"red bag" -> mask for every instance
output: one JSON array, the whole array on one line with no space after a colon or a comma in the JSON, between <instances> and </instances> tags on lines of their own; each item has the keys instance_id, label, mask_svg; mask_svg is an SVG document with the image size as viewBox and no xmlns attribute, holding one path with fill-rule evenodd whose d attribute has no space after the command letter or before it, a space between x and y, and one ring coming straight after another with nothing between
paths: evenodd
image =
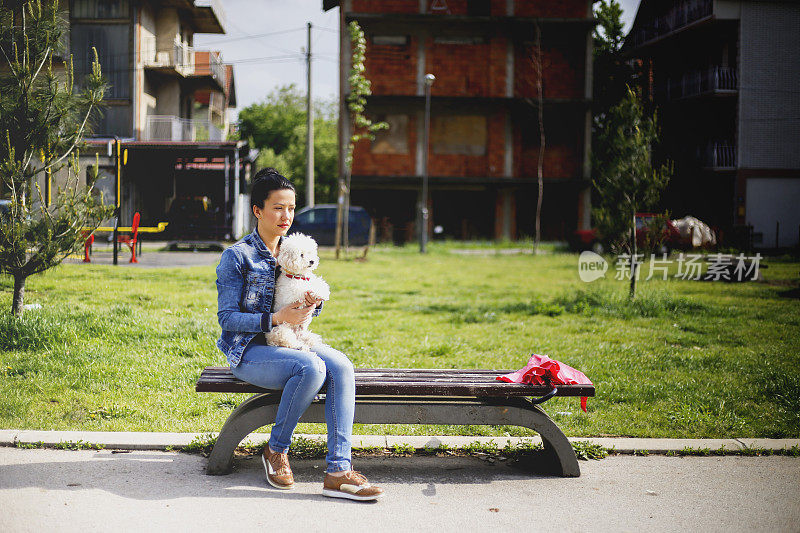
<instances>
[{"instance_id":1,"label":"red bag","mask_svg":"<svg viewBox=\"0 0 800 533\"><path fill-rule=\"evenodd\" d=\"M532 354L526 366L520 370L495 378L500 381L516 383L524 383L536 385L563 385L580 384L593 385L585 374L567 365L552 359L545 355ZM581 397L581 407L583 411L587 412L587 397Z\"/></svg>"}]
</instances>

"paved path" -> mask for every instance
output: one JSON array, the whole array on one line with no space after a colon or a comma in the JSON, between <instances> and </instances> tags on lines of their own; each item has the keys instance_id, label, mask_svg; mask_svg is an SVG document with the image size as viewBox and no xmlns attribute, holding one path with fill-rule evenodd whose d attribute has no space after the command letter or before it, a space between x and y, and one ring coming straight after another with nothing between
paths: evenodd
<instances>
[{"instance_id":1,"label":"paved path","mask_svg":"<svg viewBox=\"0 0 800 533\"><path fill-rule=\"evenodd\" d=\"M118 266L122 267L145 268L164 268L198 266L214 265L218 264L221 252L207 251L147 251L137 257L139 263L130 263L130 253L126 247L118 252ZM109 247L108 251L97 251L91 255L91 264L100 265L113 265L113 254ZM82 256L66 258L65 262L82 264Z\"/></svg>"},{"instance_id":2,"label":"paved path","mask_svg":"<svg viewBox=\"0 0 800 533\"><path fill-rule=\"evenodd\" d=\"M320 495L323 464L321 460L292 461L298 486L289 493L272 490L266 483L258 457L237 459L237 470L231 475L215 477L204 475L205 458L174 452L136 451L117 453L110 451L69 451L0 447L0 531L219 531L283 530L288 531L634 531L797 531L800 526L800 459L787 457L718 457L614 456L598 461L581 462L582 477L569 479L532 475L503 463L490 464L475 458L359 458L355 466L388 491L385 500L375 503L361 503L328 499Z\"/></svg>"}]
</instances>

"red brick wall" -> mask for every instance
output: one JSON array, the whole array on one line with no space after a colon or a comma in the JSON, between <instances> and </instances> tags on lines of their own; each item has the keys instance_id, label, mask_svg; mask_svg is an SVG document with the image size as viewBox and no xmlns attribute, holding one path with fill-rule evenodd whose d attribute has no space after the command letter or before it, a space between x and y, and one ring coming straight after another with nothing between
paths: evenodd
<instances>
[{"instance_id":1,"label":"red brick wall","mask_svg":"<svg viewBox=\"0 0 800 533\"><path fill-rule=\"evenodd\" d=\"M417 49L418 43L416 37L409 36L409 42L406 46L374 45L370 36L367 37L365 69L366 67L366 77L370 80L373 94L392 95L411 95L416 94Z\"/></svg>"},{"instance_id":2,"label":"red brick wall","mask_svg":"<svg viewBox=\"0 0 800 533\"><path fill-rule=\"evenodd\" d=\"M351 8L353 12L368 13L419 13L419 0L352 0Z\"/></svg>"},{"instance_id":3,"label":"red brick wall","mask_svg":"<svg viewBox=\"0 0 800 533\"><path fill-rule=\"evenodd\" d=\"M491 16L507 16L507 4L506 0L491 0Z\"/></svg>"},{"instance_id":4,"label":"red brick wall","mask_svg":"<svg viewBox=\"0 0 800 533\"><path fill-rule=\"evenodd\" d=\"M521 17L562 18L586 18L588 11L588 0L515 0L514 7L514 15Z\"/></svg>"},{"instance_id":5,"label":"red brick wall","mask_svg":"<svg viewBox=\"0 0 800 533\"><path fill-rule=\"evenodd\" d=\"M452 44L434 43L432 39L426 39L426 71L433 73L437 77L432 89L433 96L489 96L490 87L488 74L489 70L489 48L483 44Z\"/></svg>"},{"instance_id":6,"label":"red brick wall","mask_svg":"<svg viewBox=\"0 0 800 533\"><path fill-rule=\"evenodd\" d=\"M494 177L499 177L504 175L505 142L505 129L506 117L504 111L497 111L487 119L487 164L486 175Z\"/></svg>"},{"instance_id":7,"label":"red brick wall","mask_svg":"<svg viewBox=\"0 0 800 533\"><path fill-rule=\"evenodd\" d=\"M588 10L587 0L514 0L514 15L521 17L575 18L586 18ZM395 13L400 14L419 13L419 0L352 0L352 12L369 13ZM446 0L446 4L451 15L467 15L467 0ZM490 0L491 16L506 16L506 0ZM428 13L433 0L428 0L427 7ZM444 11L437 11L433 13L448 14Z\"/></svg>"},{"instance_id":8,"label":"red brick wall","mask_svg":"<svg viewBox=\"0 0 800 533\"><path fill-rule=\"evenodd\" d=\"M562 144L555 145L546 144L545 149L543 169L543 178L573 178L581 176L578 166L581 157L578 151L578 147ZM522 156L516 159L518 176L534 179L537 175L537 170L539 151L539 145L523 145L518 153Z\"/></svg>"},{"instance_id":9,"label":"red brick wall","mask_svg":"<svg viewBox=\"0 0 800 533\"><path fill-rule=\"evenodd\" d=\"M426 40L426 71L436 75L436 81L431 89L434 96L466 96L501 97L505 96L506 65L506 39L502 37L495 37L483 44L456 44L436 43L431 39Z\"/></svg>"},{"instance_id":10,"label":"red brick wall","mask_svg":"<svg viewBox=\"0 0 800 533\"><path fill-rule=\"evenodd\" d=\"M406 176L415 175L415 149L417 141L417 124L415 114L410 114L408 122L408 154L375 154L370 151L371 144L369 140L362 140L357 143L354 149L353 167L352 173L356 175L365 175Z\"/></svg>"},{"instance_id":11,"label":"red brick wall","mask_svg":"<svg viewBox=\"0 0 800 533\"><path fill-rule=\"evenodd\" d=\"M429 174L437 176L474 176L478 177L493 176L499 177L504 175L505 141L505 120L504 111L498 111L487 117L487 150L485 155L474 156L455 154L437 154L432 151L429 155ZM353 175L416 175L416 155L417 131L416 116L412 114L409 118L408 127L409 154L375 154L370 151L370 142L365 140L359 142L356 146L354 152Z\"/></svg>"},{"instance_id":12,"label":"red brick wall","mask_svg":"<svg viewBox=\"0 0 800 533\"><path fill-rule=\"evenodd\" d=\"M545 98L582 98L584 94L584 78L585 48L578 43L574 43L569 47L564 46L552 47L543 44L542 67L544 75L543 84L543 94ZM536 85L537 77L533 63L531 47L523 48L518 46L515 50L515 69L514 92L516 97L528 97L533 98L538 96Z\"/></svg>"},{"instance_id":13,"label":"red brick wall","mask_svg":"<svg viewBox=\"0 0 800 533\"><path fill-rule=\"evenodd\" d=\"M445 2L450 14L455 15L467 15L468 13L466 0L446 0ZM506 7L506 0L490 0L490 16L504 16L507 14ZM430 11L430 8L433 4L433 0L428 0L426 5L428 10L426 11L437 14L448 14L447 11Z\"/></svg>"},{"instance_id":14,"label":"red brick wall","mask_svg":"<svg viewBox=\"0 0 800 533\"><path fill-rule=\"evenodd\" d=\"M450 154L436 154L431 152L429 156L429 174L436 176L471 176L475 177L496 176L502 176L505 150L505 119L503 111L498 111L487 117L487 147L485 155L477 156Z\"/></svg>"}]
</instances>

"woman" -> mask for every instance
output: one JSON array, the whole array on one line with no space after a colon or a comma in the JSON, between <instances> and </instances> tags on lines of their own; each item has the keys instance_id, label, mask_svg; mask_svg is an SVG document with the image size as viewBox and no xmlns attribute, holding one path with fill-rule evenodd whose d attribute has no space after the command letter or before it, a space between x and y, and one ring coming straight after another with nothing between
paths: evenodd
<instances>
[{"instance_id":1,"label":"woman","mask_svg":"<svg viewBox=\"0 0 800 533\"><path fill-rule=\"evenodd\" d=\"M383 490L368 483L365 477L351 469L351 440L355 403L355 389L353 365L344 354L322 343L312 346L312 353L266 344L264 333L279 323L300 324L311 315L318 316L323 304L306 292L305 299L273 312L272 305L276 276L280 274L275 258L279 250L282 237L286 235L293 221L295 206L295 189L289 181L273 169L264 169L256 174L251 191L251 207L258 224L252 233L224 251L217 268L218 318L222 333L217 345L225 355L235 377L264 388L283 390L271 436L262 456L268 482L277 489L292 489L294 482L287 456L292 434L301 416L309 406L323 384L327 383L325 414L328 436L327 468L323 484L323 495L358 500L374 500L383 495Z\"/></svg>"}]
</instances>

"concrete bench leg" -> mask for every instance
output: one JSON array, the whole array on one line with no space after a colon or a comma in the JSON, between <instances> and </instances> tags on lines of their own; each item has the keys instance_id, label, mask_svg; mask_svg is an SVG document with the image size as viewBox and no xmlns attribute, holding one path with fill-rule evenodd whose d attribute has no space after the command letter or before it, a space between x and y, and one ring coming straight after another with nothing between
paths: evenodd
<instances>
[{"instance_id":1,"label":"concrete bench leg","mask_svg":"<svg viewBox=\"0 0 800 533\"><path fill-rule=\"evenodd\" d=\"M280 394L268 393L270 394L257 394L246 400L233 411L226 421L217 439L209 458L206 472L211 475L229 474L232 469L233 455L236 448L246 436L260 427L274 422L280 400Z\"/></svg>"},{"instance_id":2,"label":"concrete bench leg","mask_svg":"<svg viewBox=\"0 0 800 533\"><path fill-rule=\"evenodd\" d=\"M566 436L561 430L543 410L536 405L531 405L516 407L520 411L513 416L519 417L519 421L515 424L535 430L542 438L544 449L547 459L563 477L580 477L580 469L575 451Z\"/></svg>"},{"instance_id":3,"label":"concrete bench leg","mask_svg":"<svg viewBox=\"0 0 800 533\"><path fill-rule=\"evenodd\" d=\"M541 436L547 458L557 472L564 477L579 477L580 470L575 452L565 435L543 410L523 398L490 400L444 398L364 397L356 399L355 423L380 424L514 425L527 427L537 432ZM234 450L245 437L257 429L274 421L281 394L269 393L252 396L233 411L223 427L209 458L207 473L212 475L225 474L231 472ZM314 402L302 417L301 422L324 422L324 403Z\"/></svg>"}]
</instances>

